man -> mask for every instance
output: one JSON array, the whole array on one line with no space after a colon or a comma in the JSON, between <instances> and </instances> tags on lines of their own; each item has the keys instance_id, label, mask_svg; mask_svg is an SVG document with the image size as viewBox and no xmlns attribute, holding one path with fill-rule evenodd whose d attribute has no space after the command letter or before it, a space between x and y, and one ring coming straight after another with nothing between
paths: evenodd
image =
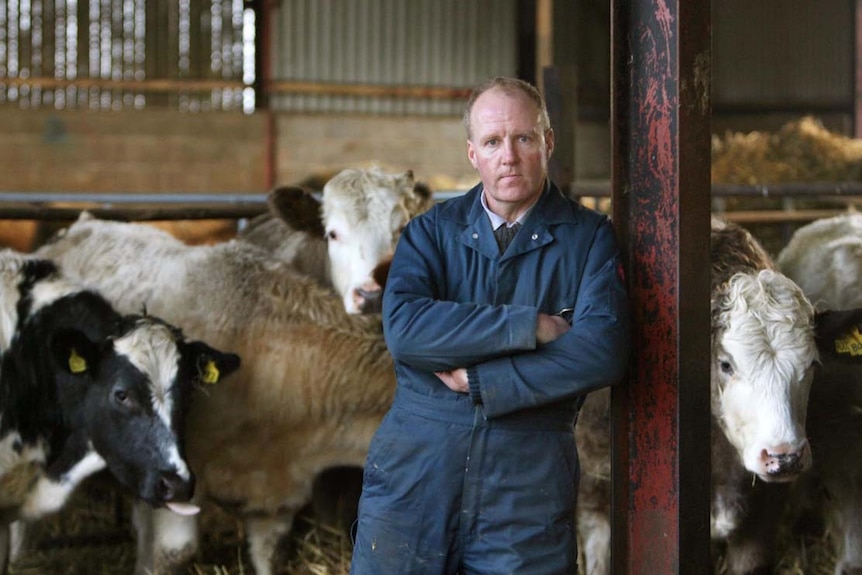
<instances>
[{"instance_id":1,"label":"man","mask_svg":"<svg viewBox=\"0 0 862 575\"><path fill-rule=\"evenodd\" d=\"M577 572L574 522L579 468L572 428L585 393L620 381L628 362L629 318L618 249L609 219L564 197L547 176L547 164L555 143L543 98L530 84L511 78L495 78L476 88L464 112L468 157L482 181L465 195L438 205L410 222L398 244L386 286L383 304L384 335L395 362L398 387L392 407L372 441L367 459L351 575L570 575ZM493 230L517 224L509 246L498 246Z\"/></svg>"}]
</instances>

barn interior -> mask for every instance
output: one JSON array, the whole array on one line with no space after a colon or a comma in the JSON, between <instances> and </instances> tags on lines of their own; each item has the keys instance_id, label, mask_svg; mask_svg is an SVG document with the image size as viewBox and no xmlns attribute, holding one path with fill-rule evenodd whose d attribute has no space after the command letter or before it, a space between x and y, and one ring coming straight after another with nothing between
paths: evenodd
<instances>
[{"instance_id":1,"label":"barn interior","mask_svg":"<svg viewBox=\"0 0 862 575\"><path fill-rule=\"evenodd\" d=\"M302 185L319 191L326 179L345 167L377 165L392 171L411 170L441 198L464 192L478 181L466 157L461 113L470 88L491 75L514 75L535 83L546 95L558 142L551 171L556 183L591 207L613 214L617 117L625 113L615 95L629 77L614 65L614 53L628 41L619 35L619 13L662 12L662 3L643 0L632 4L594 0L474 0L470 2L423 0L180 0L174 3L139 0L4 0L0 10L0 243L29 252L86 208L103 217L158 223L191 243L223 242L265 208L267 192L280 185ZM710 148L709 211L744 225L775 256L799 226L822 217L856 210L862 191L862 10L860 2L799 0L680 2L671 12L683 25L692 20L708 29L709 62L705 69L709 107L704 115ZM127 499L96 482L79 493L73 506L36 528L31 547L9 568L11 573L129 573L135 562ZM350 537L307 516L288 550L284 574L346 575L349 565ZM782 531L780 575L833 574L835 558L817 525L802 531L791 521ZM217 509L209 509L212 528L205 542L205 558L193 572L224 575L248 572L241 524Z\"/></svg>"}]
</instances>

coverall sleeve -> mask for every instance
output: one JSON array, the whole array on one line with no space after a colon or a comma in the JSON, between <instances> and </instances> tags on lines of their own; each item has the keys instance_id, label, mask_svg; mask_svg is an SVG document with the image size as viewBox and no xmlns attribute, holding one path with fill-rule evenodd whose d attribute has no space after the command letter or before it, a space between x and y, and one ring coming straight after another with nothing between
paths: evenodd
<instances>
[{"instance_id":1,"label":"coverall sleeve","mask_svg":"<svg viewBox=\"0 0 862 575\"><path fill-rule=\"evenodd\" d=\"M628 364L630 344L630 320L627 296L619 253L611 225L607 223L599 228L590 251L588 265L577 296L571 329L556 340L531 350L474 364L467 368L472 398L480 397L486 417L491 418L527 408L544 405L621 382Z\"/></svg>"},{"instance_id":2,"label":"coverall sleeve","mask_svg":"<svg viewBox=\"0 0 862 575\"><path fill-rule=\"evenodd\" d=\"M484 305L442 300L446 278L441 256L434 234L434 210L410 221L399 241L387 278L383 302L383 327L387 346L395 360L429 372L450 370L501 357L515 352L535 349L537 309L531 306L509 305Z\"/></svg>"},{"instance_id":3,"label":"coverall sleeve","mask_svg":"<svg viewBox=\"0 0 862 575\"><path fill-rule=\"evenodd\" d=\"M439 300L441 292L437 278L445 278L430 218L417 218L412 221L399 241L384 296L384 332L391 352L396 360L430 371L441 371L464 367L468 369L471 397L483 403L486 417L493 417L562 400L616 383L621 379L627 366L630 343L629 311L619 252L611 225L607 220L596 229L575 302L571 330L550 344L537 346L535 336L538 309L534 307L510 305L483 305Z\"/></svg>"}]
</instances>

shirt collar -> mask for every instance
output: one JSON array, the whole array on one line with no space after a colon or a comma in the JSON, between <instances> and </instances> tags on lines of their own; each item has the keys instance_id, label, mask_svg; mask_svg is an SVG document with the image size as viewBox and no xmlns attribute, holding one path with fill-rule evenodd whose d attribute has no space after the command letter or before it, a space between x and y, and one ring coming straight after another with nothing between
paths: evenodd
<instances>
[{"instance_id":1,"label":"shirt collar","mask_svg":"<svg viewBox=\"0 0 862 575\"><path fill-rule=\"evenodd\" d=\"M480 198L482 206L489 218L492 226L492 229L495 230L504 223L510 227L516 223L522 225L532 210L538 202L538 199L514 222L509 223L502 217L491 211L488 206L484 194L484 185L481 191L480 189ZM547 178L546 181L543 187L547 187Z\"/></svg>"}]
</instances>

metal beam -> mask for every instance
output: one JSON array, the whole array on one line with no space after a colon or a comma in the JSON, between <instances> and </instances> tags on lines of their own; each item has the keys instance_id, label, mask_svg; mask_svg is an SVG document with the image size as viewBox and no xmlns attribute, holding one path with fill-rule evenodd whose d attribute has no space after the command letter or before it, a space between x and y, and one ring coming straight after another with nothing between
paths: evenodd
<instances>
[{"instance_id":1,"label":"metal beam","mask_svg":"<svg viewBox=\"0 0 862 575\"><path fill-rule=\"evenodd\" d=\"M709 487L710 481L709 344L710 90L710 2L706 0L612 0L612 191L614 220L626 253L626 268L634 315L634 354L628 384L613 389L612 404L613 485L612 572L618 575L692 574L709 570Z\"/></svg>"}]
</instances>

